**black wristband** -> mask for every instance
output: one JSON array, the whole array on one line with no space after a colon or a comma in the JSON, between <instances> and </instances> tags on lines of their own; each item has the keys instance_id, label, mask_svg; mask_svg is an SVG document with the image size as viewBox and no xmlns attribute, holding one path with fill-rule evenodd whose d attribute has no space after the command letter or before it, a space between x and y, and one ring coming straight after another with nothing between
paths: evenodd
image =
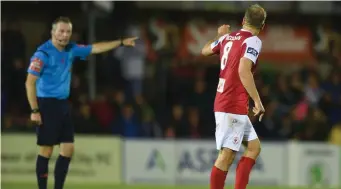
<instances>
[{"instance_id":1,"label":"black wristband","mask_svg":"<svg viewBox=\"0 0 341 189\"><path fill-rule=\"evenodd\" d=\"M123 41L122 37L121 39L120 37L120 46L124 46Z\"/></svg>"},{"instance_id":2,"label":"black wristband","mask_svg":"<svg viewBox=\"0 0 341 189\"><path fill-rule=\"evenodd\" d=\"M40 112L38 108L37 109L33 109L32 108L31 113L39 113Z\"/></svg>"}]
</instances>

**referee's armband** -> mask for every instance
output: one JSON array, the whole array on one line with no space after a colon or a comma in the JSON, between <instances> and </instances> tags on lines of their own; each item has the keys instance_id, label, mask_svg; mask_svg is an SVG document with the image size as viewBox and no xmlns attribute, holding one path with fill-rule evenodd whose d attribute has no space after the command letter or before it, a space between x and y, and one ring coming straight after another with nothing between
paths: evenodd
<instances>
[{"instance_id":1,"label":"referee's armband","mask_svg":"<svg viewBox=\"0 0 341 189\"><path fill-rule=\"evenodd\" d=\"M31 59L30 64L28 69L28 73L30 73L37 76L41 76L40 75L43 70L44 66L44 62L48 61L47 60L48 54L46 52L42 51L37 51L33 56Z\"/></svg>"},{"instance_id":2,"label":"referee's armband","mask_svg":"<svg viewBox=\"0 0 341 189\"><path fill-rule=\"evenodd\" d=\"M29 69L30 70L37 73L40 73L43 67L43 63L41 59L37 58L33 58L31 61Z\"/></svg>"}]
</instances>

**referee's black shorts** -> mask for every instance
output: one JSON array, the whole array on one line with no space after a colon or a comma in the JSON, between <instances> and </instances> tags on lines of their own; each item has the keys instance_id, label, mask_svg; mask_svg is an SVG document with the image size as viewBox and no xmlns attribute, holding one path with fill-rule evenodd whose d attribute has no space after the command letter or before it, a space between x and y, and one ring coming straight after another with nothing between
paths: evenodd
<instances>
[{"instance_id":1,"label":"referee's black shorts","mask_svg":"<svg viewBox=\"0 0 341 189\"><path fill-rule=\"evenodd\" d=\"M37 144L40 146L50 146L57 145L61 143L74 143L74 127L72 122L71 115L70 107L67 100L61 100L54 98L38 98L38 105L40 110L42 121L42 125L37 126Z\"/></svg>"}]
</instances>

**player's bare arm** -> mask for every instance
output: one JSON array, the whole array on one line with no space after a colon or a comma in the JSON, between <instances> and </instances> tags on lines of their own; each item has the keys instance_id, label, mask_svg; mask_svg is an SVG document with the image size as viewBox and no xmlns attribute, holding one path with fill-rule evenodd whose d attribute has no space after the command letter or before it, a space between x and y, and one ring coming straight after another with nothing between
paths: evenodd
<instances>
[{"instance_id":1,"label":"player's bare arm","mask_svg":"<svg viewBox=\"0 0 341 189\"><path fill-rule=\"evenodd\" d=\"M211 48L211 44L215 42L216 41L218 41L221 37L230 33L231 33L230 26L228 25L223 25L218 28L217 36L213 39L207 42L203 48L202 50L202 54L205 56L211 56L215 54Z\"/></svg>"},{"instance_id":2,"label":"player's bare arm","mask_svg":"<svg viewBox=\"0 0 341 189\"><path fill-rule=\"evenodd\" d=\"M26 82L25 83L27 96L30 106L32 110L38 110L37 96L36 93L36 82L38 78L38 77L32 74L28 73L27 76ZM31 116L31 121L33 121L37 123L39 125L41 124L41 120L39 112L35 113L32 113Z\"/></svg>"},{"instance_id":3,"label":"player's bare arm","mask_svg":"<svg viewBox=\"0 0 341 189\"><path fill-rule=\"evenodd\" d=\"M37 109L38 107L36 92L36 82L38 78L38 77L34 75L29 73L27 76L25 84L26 88L27 96L31 109Z\"/></svg>"},{"instance_id":4,"label":"player's bare arm","mask_svg":"<svg viewBox=\"0 0 341 189\"><path fill-rule=\"evenodd\" d=\"M255 116L260 115L260 120L259 118L260 122L265 111L263 106L258 92L256 87L253 75L251 69L252 71L253 62L249 59L244 57L242 58L241 58L238 70L240 79L244 87L252 99L255 103L255 107L253 110L255 114Z\"/></svg>"},{"instance_id":5,"label":"player's bare arm","mask_svg":"<svg viewBox=\"0 0 341 189\"><path fill-rule=\"evenodd\" d=\"M253 65L253 62L247 58L243 57L244 58L241 58L238 71L239 73L240 78L243 85L252 99L256 102L256 101L260 101L260 97L256 88L253 75L251 70Z\"/></svg>"},{"instance_id":6,"label":"player's bare arm","mask_svg":"<svg viewBox=\"0 0 341 189\"><path fill-rule=\"evenodd\" d=\"M124 39L120 40L116 40L107 42L102 42L96 43L92 45L92 49L91 54L97 54L105 52L116 48L122 45L124 46L128 46L133 47L135 46L135 40L139 39L137 38L139 37L133 37Z\"/></svg>"}]
</instances>

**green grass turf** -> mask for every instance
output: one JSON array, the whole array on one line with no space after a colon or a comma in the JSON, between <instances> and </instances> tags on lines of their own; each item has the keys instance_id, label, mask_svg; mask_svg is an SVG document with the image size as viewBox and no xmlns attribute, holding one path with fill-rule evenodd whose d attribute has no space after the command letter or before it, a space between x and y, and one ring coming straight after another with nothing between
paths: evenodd
<instances>
[{"instance_id":1,"label":"green grass turf","mask_svg":"<svg viewBox=\"0 0 341 189\"><path fill-rule=\"evenodd\" d=\"M114 185L92 184L70 184L66 183L64 189L207 189L210 187L206 186L170 186L142 185L133 185L135 186L127 185ZM1 185L1 189L37 189L37 188L36 184L30 183L16 183L2 182ZM251 187L247 187L247 189L312 189L310 188L301 188L279 187L273 187L249 186ZM225 189L233 189L232 185L229 187L225 187ZM53 188L51 184L49 188L49 189ZM324 188L323 186L323 189L330 189L328 188Z\"/></svg>"}]
</instances>

